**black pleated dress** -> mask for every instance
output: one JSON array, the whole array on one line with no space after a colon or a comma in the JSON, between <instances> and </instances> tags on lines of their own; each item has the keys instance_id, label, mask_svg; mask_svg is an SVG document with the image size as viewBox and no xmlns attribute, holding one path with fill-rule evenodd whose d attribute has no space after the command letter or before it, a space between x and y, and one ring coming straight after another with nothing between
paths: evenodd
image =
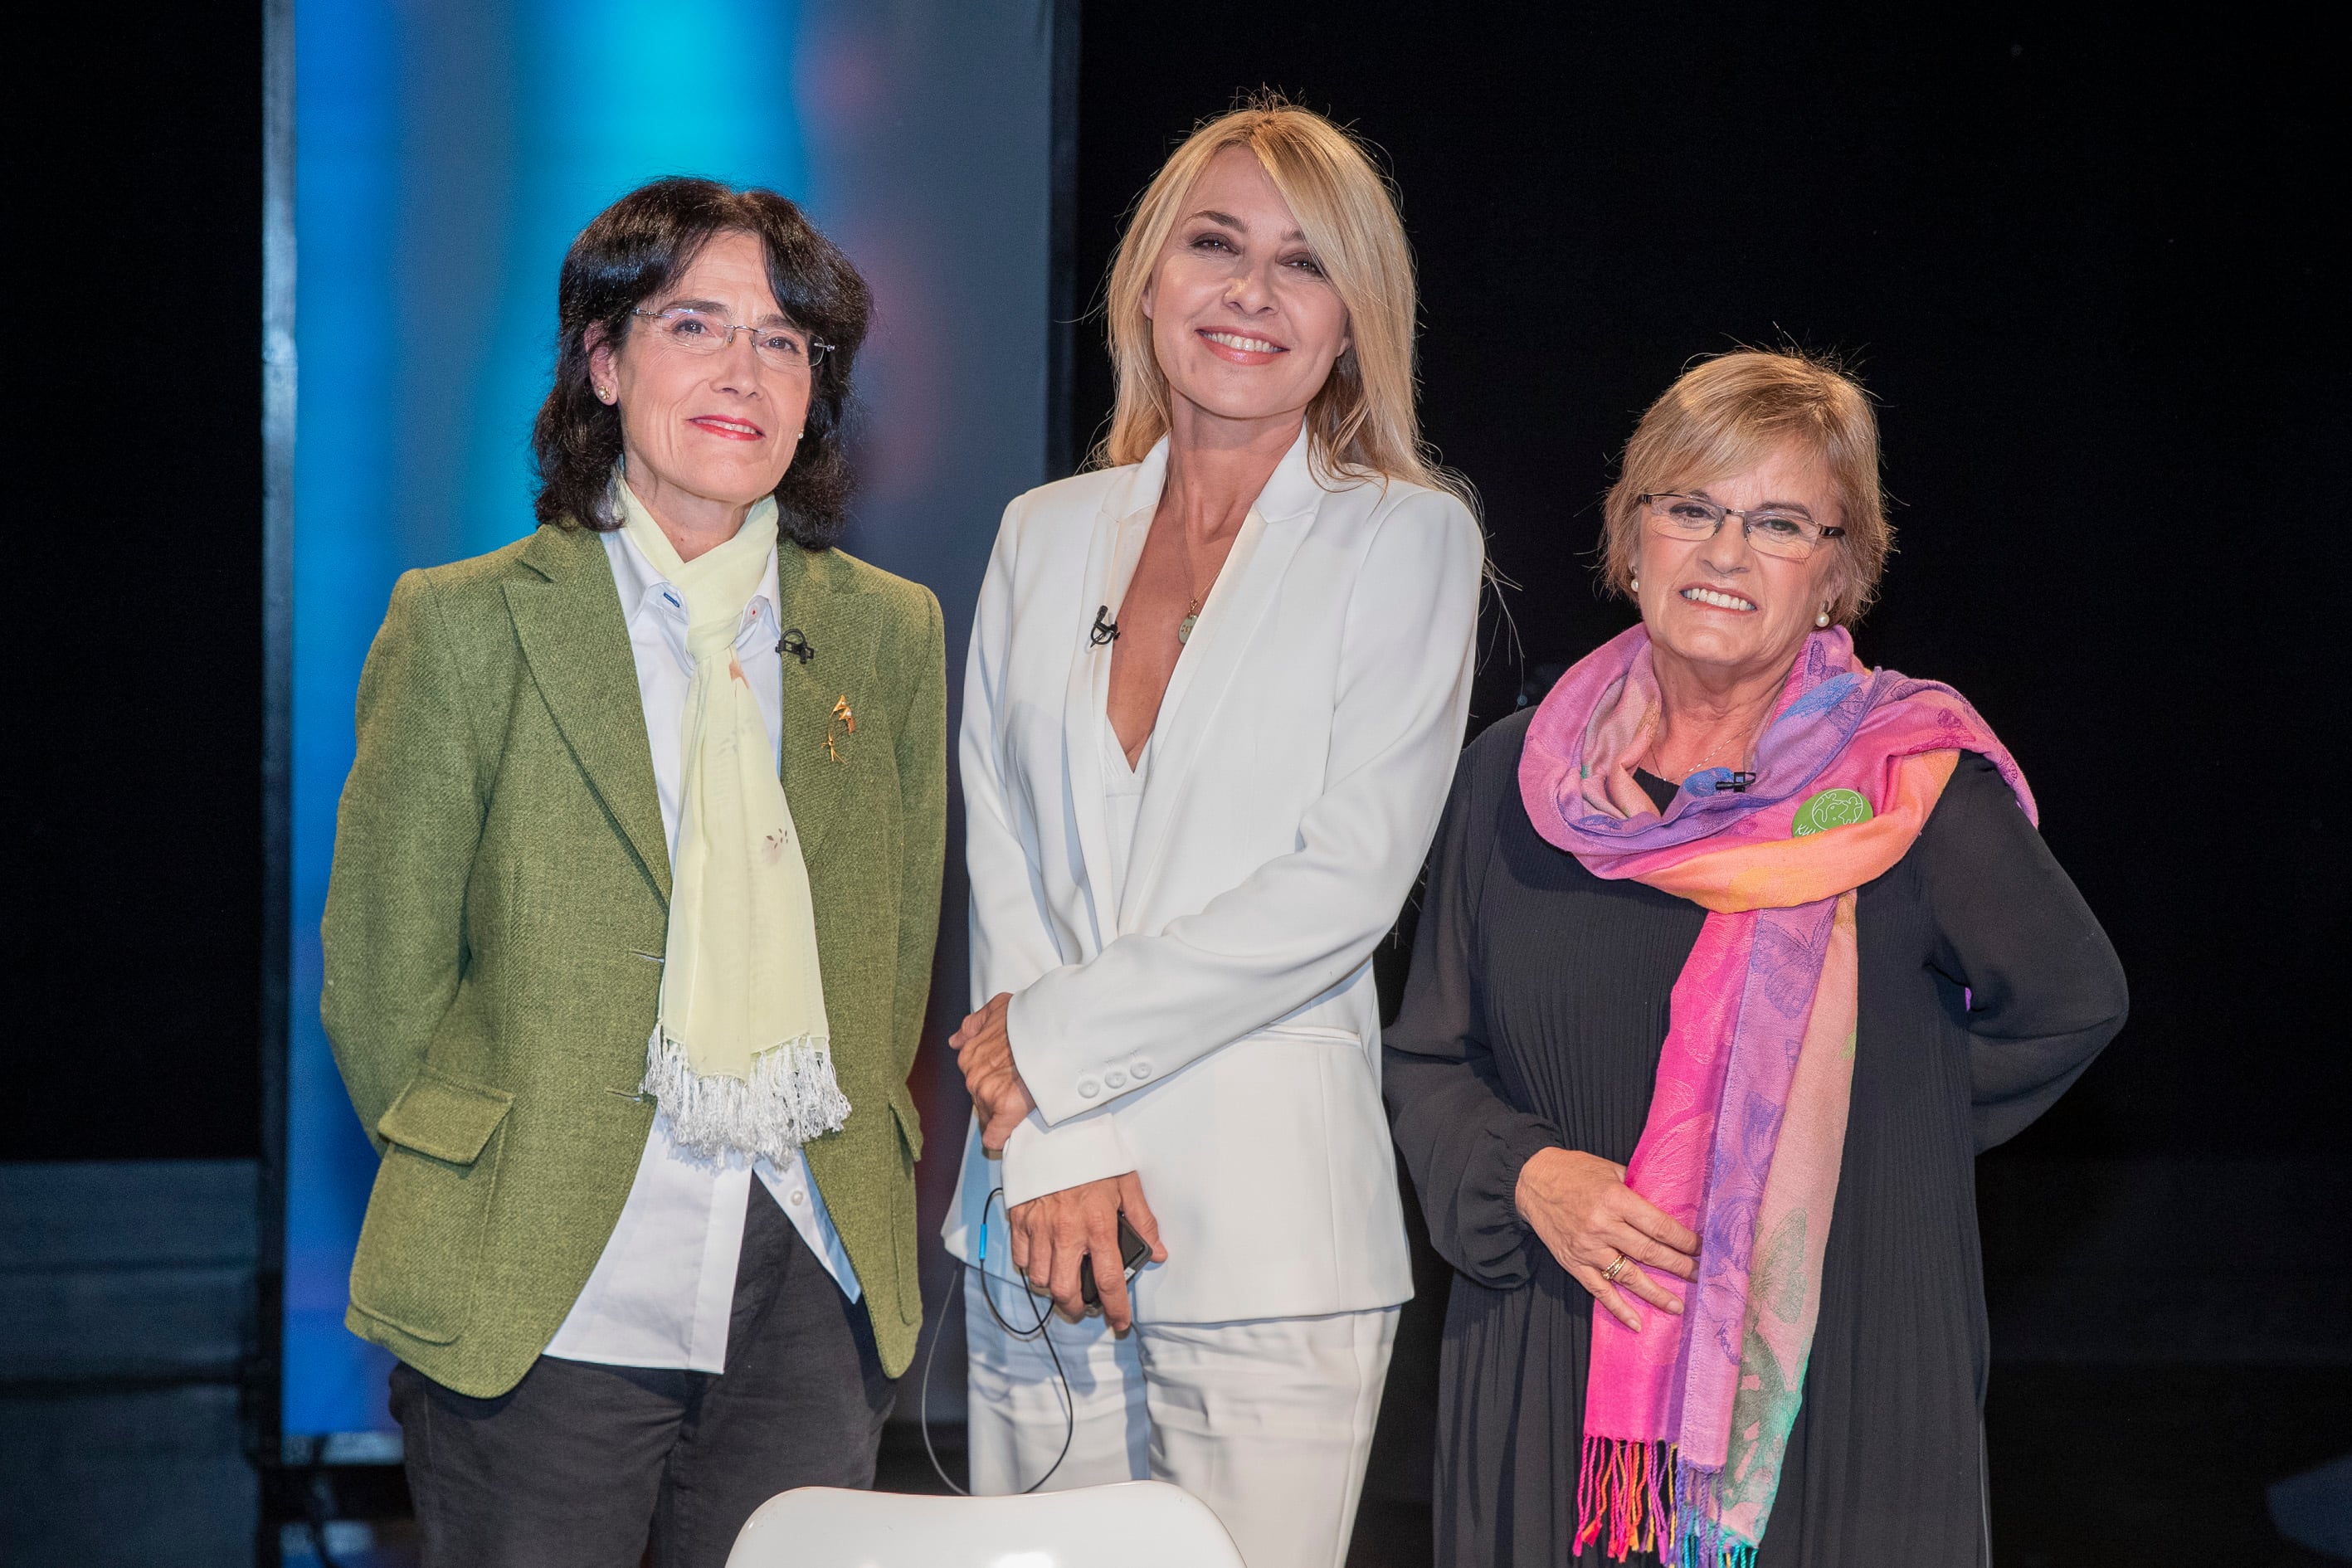
<instances>
[{"instance_id":1,"label":"black pleated dress","mask_svg":"<svg viewBox=\"0 0 2352 1568\"><path fill-rule=\"evenodd\" d=\"M1977 1568L1986 1558L1980 1409L1989 1358L1972 1170L1975 1153L2018 1132L2055 1101L2123 1023L2126 984L2107 938L1988 760L1967 752L1911 852L1858 895L1859 1018L1850 1117L1824 1268L1819 1323L1759 1568ZM1560 1145L1626 1163L1646 1120L1674 984L1706 917L1699 906L1634 882L1601 880L1538 837L1522 807L1517 773L1529 713L1494 725L1465 752L1436 843L1402 1016L1385 1034L1385 1087L1396 1140L1417 1186L1435 1247L1456 1268L1444 1331L1435 1480L1436 1563L1445 1566L1601 1564L1601 1544L1575 1555L1576 1489L1593 1302L1516 1214L1518 1169L1538 1149Z\"/></svg>"}]
</instances>

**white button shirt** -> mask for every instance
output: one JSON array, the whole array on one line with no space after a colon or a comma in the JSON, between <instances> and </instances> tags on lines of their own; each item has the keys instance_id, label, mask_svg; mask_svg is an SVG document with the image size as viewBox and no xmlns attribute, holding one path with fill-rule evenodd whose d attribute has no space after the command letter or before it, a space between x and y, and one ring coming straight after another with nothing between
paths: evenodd
<instances>
[{"instance_id":1,"label":"white button shirt","mask_svg":"<svg viewBox=\"0 0 2352 1568\"><path fill-rule=\"evenodd\" d=\"M817 1258L853 1301L861 1295L859 1283L801 1152L781 1164L736 1153L717 1160L688 1152L672 1141L667 1116L656 1114L624 1210L585 1287L544 1353L558 1358L612 1364L711 1373L723 1372L735 1279L752 1174L756 1171ZM686 647L687 617L681 596L618 530L602 535L629 632L665 831L674 857L678 828L684 708L694 668ZM760 592L747 607L735 648L774 745L781 722L782 679L776 557L771 552Z\"/></svg>"}]
</instances>

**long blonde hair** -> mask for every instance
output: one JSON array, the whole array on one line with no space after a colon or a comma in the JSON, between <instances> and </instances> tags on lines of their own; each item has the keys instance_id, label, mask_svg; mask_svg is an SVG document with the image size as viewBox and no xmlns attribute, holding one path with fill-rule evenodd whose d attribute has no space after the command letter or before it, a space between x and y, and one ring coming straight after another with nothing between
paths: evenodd
<instances>
[{"instance_id":1,"label":"long blonde hair","mask_svg":"<svg viewBox=\"0 0 2352 1568\"><path fill-rule=\"evenodd\" d=\"M1187 195L1212 158L1230 146L1250 149L1294 215L1307 243L1347 311L1351 345L1338 360L1305 415L1312 448L1322 468L1335 477L1400 479L1465 494L1460 479L1441 468L1421 437L1415 405L1414 349L1416 295L1412 258L1391 190L1361 142L1323 116L1269 94L1202 125L1174 152L1140 196L1113 259L1107 291L1108 334L1118 392L1110 428L1092 456L1098 466L1139 462L1171 426L1171 393L1155 353L1142 300Z\"/></svg>"}]
</instances>

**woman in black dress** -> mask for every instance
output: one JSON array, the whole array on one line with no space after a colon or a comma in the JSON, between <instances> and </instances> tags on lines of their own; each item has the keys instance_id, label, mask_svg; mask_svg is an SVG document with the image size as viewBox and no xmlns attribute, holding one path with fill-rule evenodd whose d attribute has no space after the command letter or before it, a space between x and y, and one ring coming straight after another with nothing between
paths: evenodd
<instances>
[{"instance_id":1,"label":"woman in black dress","mask_svg":"<svg viewBox=\"0 0 2352 1568\"><path fill-rule=\"evenodd\" d=\"M1942 776L1905 828L1893 794L1872 798L1824 840L1851 856L1868 833L1902 832L1899 847L1834 899L1845 956L1843 1131L1828 1137L1832 1224L1811 1252L1813 1321L1779 1405L1785 1438L1748 1524L1705 1537L1708 1547L1764 1568L1973 1568L1986 1559L1980 1410L1988 1362L1972 1160L2045 1111L2123 1023L2125 982L2106 937L2038 835L2015 767L1955 693L1851 664L1843 627L1869 600L1887 552L1873 416L1858 387L1832 369L1793 355L1741 353L1692 370L1644 417L1608 502L1607 574L1641 609L1643 623L1573 670L1541 709L1493 725L1465 753L1436 844L1402 1016L1386 1034L1386 1099L1437 1248L1457 1269L1445 1327L1437 1452L1436 1556L1440 1564L1546 1564L1654 1559L1719 1476L1693 1468L1687 1426L1679 1460L1682 1507L1659 1511L1675 1460L1625 1495L1586 1415L1599 1302L1603 1342L1696 1329L1725 1267L1766 1268L1752 1205L1744 1232L1675 1196L1644 1138L1669 1039L1694 1026L1669 1004L1727 902L1702 905L1646 868L1711 843L1709 823L1743 822L1748 837L1805 838L1805 818L1859 740L1827 764L1788 740L1829 701L1934 704L1951 748L1899 762ZM1644 859L1591 852L1610 833L1633 849L1679 837L1686 845ZM1832 937L1810 1025L1821 1023L1839 950ZM1754 1343L1738 1361L1746 1421Z\"/></svg>"}]
</instances>

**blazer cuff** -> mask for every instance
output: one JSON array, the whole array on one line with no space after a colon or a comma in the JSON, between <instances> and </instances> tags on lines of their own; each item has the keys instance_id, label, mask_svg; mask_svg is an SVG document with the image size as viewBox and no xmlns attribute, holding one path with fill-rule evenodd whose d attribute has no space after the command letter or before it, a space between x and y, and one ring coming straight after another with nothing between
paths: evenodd
<instances>
[{"instance_id":1,"label":"blazer cuff","mask_svg":"<svg viewBox=\"0 0 2352 1568\"><path fill-rule=\"evenodd\" d=\"M1107 1115L1086 1118L1051 1128L1034 1112L1013 1131L1003 1152L1002 1175L1005 1206L1009 1208L1055 1191L1135 1171L1136 1163L1126 1151L1116 1122Z\"/></svg>"},{"instance_id":2,"label":"blazer cuff","mask_svg":"<svg viewBox=\"0 0 2352 1568\"><path fill-rule=\"evenodd\" d=\"M1006 1030L1015 1065L1048 1127L1055 1127L1105 1107L1123 1094L1156 1080L1157 1067L1149 1058L1130 1052L1119 1058L1092 1059L1066 1034L1049 999L1037 994L1054 976L1048 973L1040 983L1013 994L1008 1006Z\"/></svg>"}]
</instances>

